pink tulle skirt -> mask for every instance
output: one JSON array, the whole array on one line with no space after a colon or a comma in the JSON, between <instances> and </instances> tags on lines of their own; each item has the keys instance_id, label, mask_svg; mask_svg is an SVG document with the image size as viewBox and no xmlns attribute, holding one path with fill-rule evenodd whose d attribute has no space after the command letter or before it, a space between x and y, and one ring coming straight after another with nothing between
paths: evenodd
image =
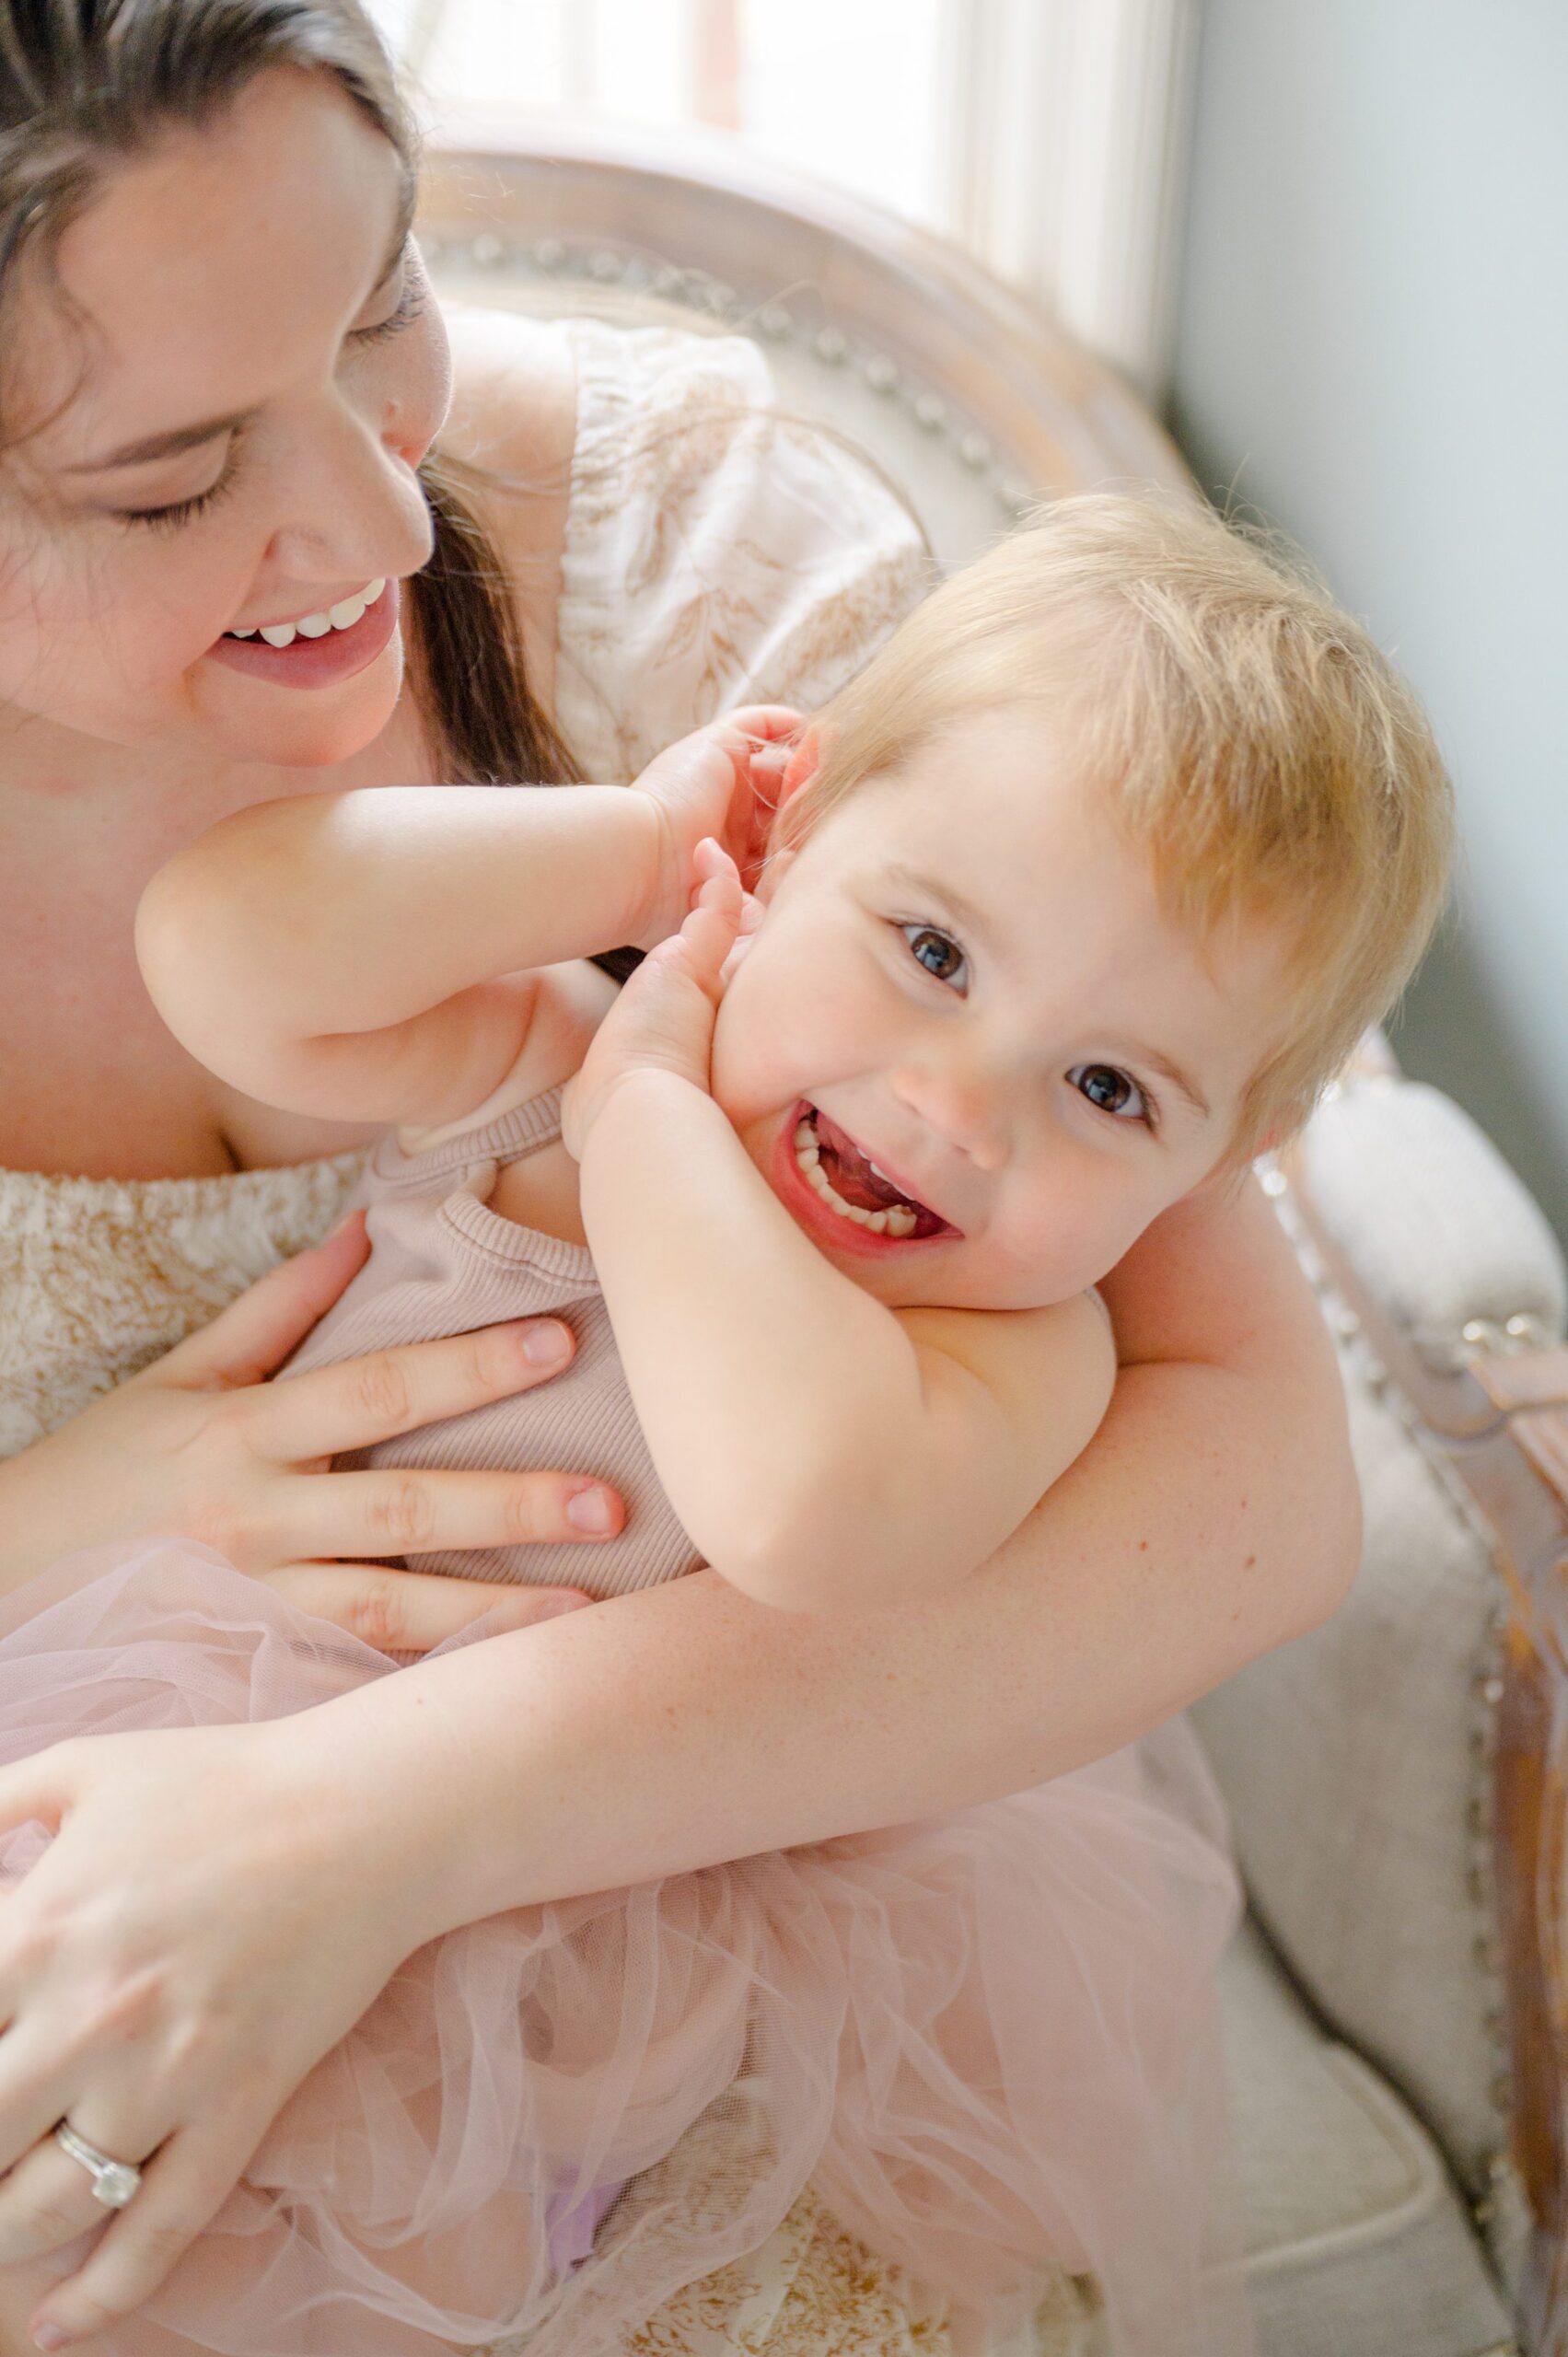
<instances>
[{"instance_id":1,"label":"pink tulle skirt","mask_svg":"<svg viewBox=\"0 0 1568 2357\"><path fill-rule=\"evenodd\" d=\"M1098 2277L1116 2357L1226 2357L1249 2346L1224 2200L1225 2107L1212 1977L1238 1910L1219 1805L1193 1740L1179 1724L1144 1745L1014 1798L933 1820L492 1918L412 1956L354 2031L299 2084L213 2224L113 2346L124 2357L421 2357L525 2333L528 2357L609 2357L674 2291L763 2244L808 2181L841 2222L948 2308L969 2347L1018 2326L1057 2266ZM13 1760L69 1735L277 1718L397 1671L396 1664L199 1550L165 1544L73 1586L0 1641L0 1756ZM0 1842L0 1874L23 1874L43 1847L37 1827Z\"/></svg>"}]
</instances>

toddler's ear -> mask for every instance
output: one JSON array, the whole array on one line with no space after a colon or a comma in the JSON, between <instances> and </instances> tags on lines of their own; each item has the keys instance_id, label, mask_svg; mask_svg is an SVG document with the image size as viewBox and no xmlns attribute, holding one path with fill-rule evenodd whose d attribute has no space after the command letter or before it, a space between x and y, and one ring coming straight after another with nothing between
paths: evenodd
<instances>
[{"instance_id":1,"label":"toddler's ear","mask_svg":"<svg viewBox=\"0 0 1568 2357\"><path fill-rule=\"evenodd\" d=\"M778 799L780 806L815 775L821 761L821 741L818 727L812 726L807 727L793 749L780 782Z\"/></svg>"}]
</instances>

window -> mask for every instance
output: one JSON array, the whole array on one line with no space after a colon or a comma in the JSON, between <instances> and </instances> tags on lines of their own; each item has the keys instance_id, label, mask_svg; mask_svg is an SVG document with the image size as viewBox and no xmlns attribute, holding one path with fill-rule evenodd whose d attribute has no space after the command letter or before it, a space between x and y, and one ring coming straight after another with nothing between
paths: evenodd
<instances>
[{"instance_id":1,"label":"window","mask_svg":"<svg viewBox=\"0 0 1568 2357\"><path fill-rule=\"evenodd\" d=\"M1017 285L1054 307L1067 325L1157 398L1168 345L1175 222L1186 144L1196 0L370 0L372 11L404 62L436 137L476 112L562 107L670 129L703 123L812 177L836 182L958 242Z\"/></svg>"}]
</instances>

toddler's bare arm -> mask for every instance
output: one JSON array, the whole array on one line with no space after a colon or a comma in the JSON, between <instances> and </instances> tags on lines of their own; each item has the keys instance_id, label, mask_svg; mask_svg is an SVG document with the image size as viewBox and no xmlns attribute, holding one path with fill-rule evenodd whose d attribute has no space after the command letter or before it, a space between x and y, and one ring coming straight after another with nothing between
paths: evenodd
<instances>
[{"instance_id":1,"label":"toddler's bare arm","mask_svg":"<svg viewBox=\"0 0 1568 2357\"><path fill-rule=\"evenodd\" d=\"M137 914L137 953L154 1002L181 1043L228 1084L273 1105L342 1120L436 1123L463 1118L498 1086L523 1049L542 968L633 938L654 886L659 855L658 817L646 796L609 786L570 789L384 788L261 804L231 817L180 853L151 881Z\"/></svg>"},{"instance_id":2,"label":"toddler's bare arm","mask_svg":"<svg viewBox=\"0 0 1568 2357\"><path fill-rule=\"evenodd\" d=\"M1107 1318L1086 1295L1043 1310L889 1310L839 1271L795 1225L712 1098L674 1073L647 1070L622 1083L597 1114L582 1156L582 1208L632 1393L662 1483L697 1549L742 1592L783 1608L851 1610L909 1600L967 1575L1012 1532L1093 1436L1110 1397L1115 1355Z\"/></svg>"}]
</instances>

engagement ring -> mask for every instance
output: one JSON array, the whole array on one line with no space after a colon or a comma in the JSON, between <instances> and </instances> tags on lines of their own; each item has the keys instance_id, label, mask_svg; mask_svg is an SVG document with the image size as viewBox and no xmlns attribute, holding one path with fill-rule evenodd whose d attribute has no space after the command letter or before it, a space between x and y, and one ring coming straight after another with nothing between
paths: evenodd
<instances>
[{"instance_id":1,"label":"engagement ring","mask_svg":"<svg viewBox=\"0 0 1568 2357\"><path fill-rule=\"evenodd\" d=\"M62 2121L53 2131L56 2142L70 2156L91 2174L93 2197L101 2204L111 2209L122 2209L131 2201L140 2186L142 2174L139 2165L113 2159L74 2131L67 2122Z\"/></svg>"}]
</instances>

